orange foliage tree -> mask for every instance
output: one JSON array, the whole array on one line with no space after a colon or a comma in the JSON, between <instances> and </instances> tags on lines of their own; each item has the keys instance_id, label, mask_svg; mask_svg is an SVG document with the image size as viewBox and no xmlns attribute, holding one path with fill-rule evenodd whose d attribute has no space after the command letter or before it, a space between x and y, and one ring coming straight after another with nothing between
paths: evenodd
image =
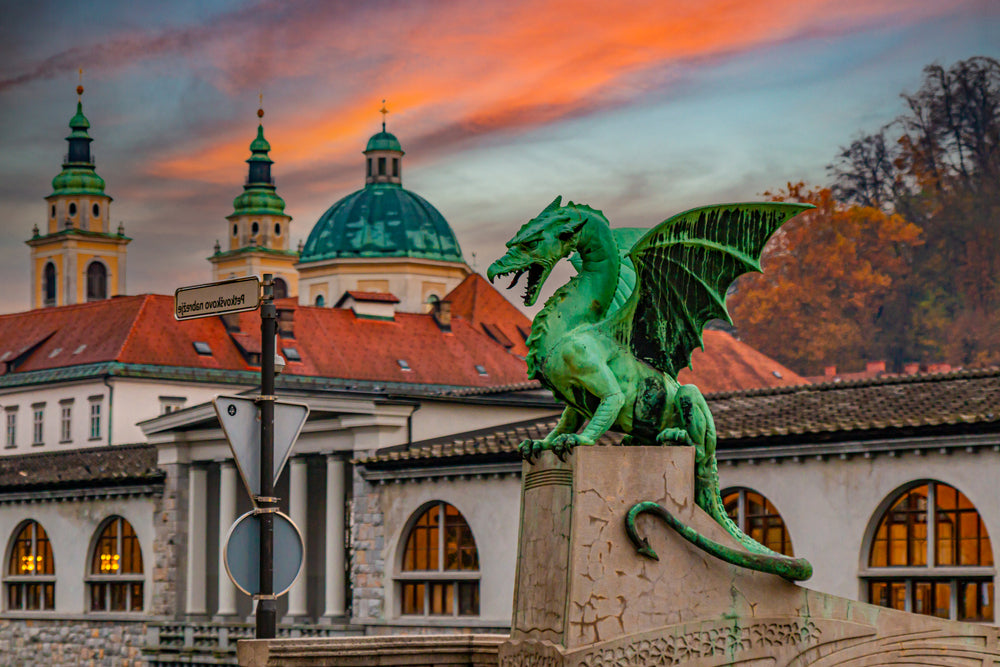
<instances>
[{"instance_id":1,"label":"orange foliage tree","mask_svg":"<svg viewBox=\"0 0 1000 667\"><path fill-rule=\"evenodd\" d=\"M817 209L798 215L779 230L765 248L762 260L763 274L749 274L740 279L727 300L739 336L751 345L802 374L819 374L828 363L851 367L861 360L890 357L892 341L882 316L897 287L909 274L911 250L921 243L921 229L900 217L871 206L846 206L835 201L829 188L809 188L802 182L775 193L764 193L774 200L812 203Z\"/></svg>"}]
</instances>

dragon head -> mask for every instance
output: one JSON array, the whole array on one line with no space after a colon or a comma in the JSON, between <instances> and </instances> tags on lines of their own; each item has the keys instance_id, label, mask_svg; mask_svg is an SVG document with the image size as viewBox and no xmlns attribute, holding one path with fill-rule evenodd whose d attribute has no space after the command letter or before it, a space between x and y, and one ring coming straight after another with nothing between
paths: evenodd
<instances>
[{"instance_id":1,"label":"dragon head","mask_svg":"<svg viewBox=\"0 0 1000 667\"><path fill-rule=\"evenodd\" d=\"M522 299L526 306L532 306L536 301L540 290L555 264L575 250L577 237L581 229L588 219L589 207L578 207L571 202L562 207L560 195L536 217L528 221L506 245L508 252L488 268L487 275L491 283L496 277L511 274L515 275L507 289L513 289L524 272L529 273Z\"/></svg>"}]
</instances>

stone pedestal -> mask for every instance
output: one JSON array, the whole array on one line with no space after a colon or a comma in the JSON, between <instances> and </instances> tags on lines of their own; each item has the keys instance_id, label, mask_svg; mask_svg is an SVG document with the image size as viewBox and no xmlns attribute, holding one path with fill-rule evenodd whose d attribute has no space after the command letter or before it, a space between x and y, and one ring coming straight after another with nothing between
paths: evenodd
<instances>
[{"instance_id":1,"label":"stone pedestal","mask_svg":"<svg viewBox=\"0 0 1000 667\"><path fill-rule=\"evenodd\" d=\"M547 451L535 465L524 464L520 538L511 639L500 647L500 667L571 667L681 665L696 667L735 665L766 667L817 665L1000 665L1000 647L997 628L909 614L816 592L774 576L732 566L699 550L654 517L641 514L636 524L660 558L659 562L639 555L625 533L625 514L638 501L655 501L701 534L739 550L739 544L693 502L694 450L686 447L582 447L562 462Z\"/></svg>"}]
</instances>

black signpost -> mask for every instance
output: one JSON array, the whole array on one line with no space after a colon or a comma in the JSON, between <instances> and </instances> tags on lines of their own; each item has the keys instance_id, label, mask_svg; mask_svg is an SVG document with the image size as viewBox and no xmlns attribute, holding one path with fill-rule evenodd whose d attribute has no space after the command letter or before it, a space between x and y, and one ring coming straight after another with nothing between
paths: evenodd
<instances>
[{"instance_id":1,"label":"black signpost","mask_svg":"<svg viewBox=\"0 0 1000 667\"><path fill-rule=\"evenodd\" d=\"M273 469L273 439L274 433L276 309L274 304L272 274L264 274L261 307L261 394L258 398L261 418L260 459L260 469L268 472L260 475L261 493L255 500L260 522L260 591L257 596L256 623L256 639L276 638L276 598L273 587L274 544L273 539L273 513L277 511L278 500L274 495L274 480L270 473Z\"/></svg>"},{"instance_id":2,"label":"black signpost","mask_svg":"<svg viewBox=\"0 0 1000 667\"><path fill-rule=\"evenodd\" d=\"M221 425L229 440L234 456L254 505L253 515L259 523L259 577L257 582L238 581L226 564L230 576L245 593L257 588L253 596L256 602L256 639L276 638L277 597L286 592L299 573L304 555L300 531L285 515L280 515L286 536L297 535L296 539L287 538L282 546L283 566L287 571L281 590L276 593L274 580L275 532L275 515L279 513L278 498L274 496L274 484L308 415L308 405L276 401L275 391L277 314L273 294L273 274L265 273L259 287L256 276L180 288L175 293L175 319L184 320L250 310L260 307L261 323L261 394L253 399L260 422L259 461L251 444L256 415L246 408L247 399L242 397L219 397L214 401ZM283 426L279 434L279 469L275 470L275 405L282 411ZM246 576L248 561L240 560L238 570L241 576ZM241 544L252 538L241 534Z\"/></svg>"}]
</instances>

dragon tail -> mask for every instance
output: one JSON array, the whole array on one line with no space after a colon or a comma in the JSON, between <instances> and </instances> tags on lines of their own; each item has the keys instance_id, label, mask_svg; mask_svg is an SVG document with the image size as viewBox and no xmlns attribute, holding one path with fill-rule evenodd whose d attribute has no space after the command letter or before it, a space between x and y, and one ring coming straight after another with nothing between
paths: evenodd
<instances>
[{"instance_id":1,"label":"dragon tail","mask_svg":"<svg viewBox=\"0 0 1000 667\"><path fill-rule=\"evenodd\" d=\"M806 559L789 557L775 552L761 544L742 531L730 518L726 512L720 496L716 460L713 451L696 464L695 502L727 531L746 551L737 550L721 544L699 533L694 529L684 524L661 505L650 501L637 503L628 512L626 518L626 532L640 554L658 561L658 557L646 538L640 537L634 520L639 514L650 513L661 518L684 538L702 550L730 564L780 576L790 581L799 581L809 579L814 569Z\"/></svg>"}]
</instances>

